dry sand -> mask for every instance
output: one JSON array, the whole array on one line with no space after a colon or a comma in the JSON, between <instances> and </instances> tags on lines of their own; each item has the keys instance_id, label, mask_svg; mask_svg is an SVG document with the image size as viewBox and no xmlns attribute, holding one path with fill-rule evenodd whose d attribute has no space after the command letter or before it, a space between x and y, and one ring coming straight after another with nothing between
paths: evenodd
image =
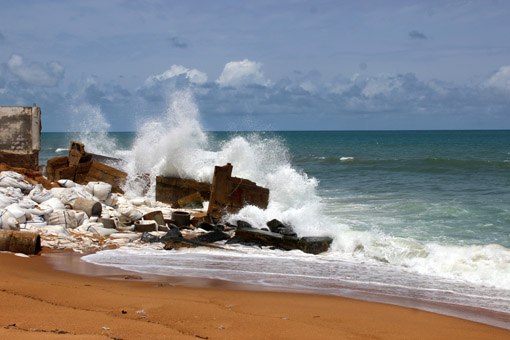
<instances>
[{"instance_id":1,"label":"dry sand","mask_svg":"<svg viewBox=\"0 0 510 340\"><path fill-rule=\"evenodd\" d=\"M69 273L55 270L49 265L46 257L36 256L25 258L6 253L0 253L0 339L350 339L510 339L510 331L473 322L402 307L360 301L337 297L302 294L178 287L133 279L112 280Z\"/></svg>"}]
</instances>

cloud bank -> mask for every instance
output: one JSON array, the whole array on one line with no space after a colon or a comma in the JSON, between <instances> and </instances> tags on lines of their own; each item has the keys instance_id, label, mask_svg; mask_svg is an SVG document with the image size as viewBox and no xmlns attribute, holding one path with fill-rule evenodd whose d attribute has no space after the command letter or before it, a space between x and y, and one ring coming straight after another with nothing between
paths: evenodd
<instances>
[{"instance_id":1,"label":"cloud bank","mask_svg":"<svg viewBox=\"0 0 510 340\"><path fill-rule=\"evenodd\" d=\"M168 97L177 90L185 88L192 90L206 128L214 130L243 130L262 129L283 130L338 129L459 129L510 128L510 65L502 67L475 85L462 85L436 80L421 80L414 73L366 75L356 73L349 76L340 74L324 76L315 70L305 73L297 71L282 79L270 79L264 75L262 64L248 59L227 62L217 79L210 80L207 74L197 69L179 65L172 65L164 72L147 77L138 88L129 90L113 82L103 82L92 76L88 76L64 89L55 87L63 77L64 69L59 63L25 63L22 57L14 55L6 63L0 64L0 100L3 105L32 105L33 101L43 108L46 131L64 131L72 129L67 113L70 109L85 104L99 107L110 123L112 131L136 131L138 125L148 117L154 118L166 111L168 103Z\"/></svg>"},{"instance_id":2,"label":"cloud bank","mask_svg":"<svg viewBox=\"0 0 510 340\"><path fill-rule=\"evenodd\" d=\"M65 69L62 65L55 61L44 64L38 62L26 63L21 55L13 54L7 63L10 72L20 80L29 85L52 87L57 86L60 81L64 78Z\"/></svg>"}]
</instances>

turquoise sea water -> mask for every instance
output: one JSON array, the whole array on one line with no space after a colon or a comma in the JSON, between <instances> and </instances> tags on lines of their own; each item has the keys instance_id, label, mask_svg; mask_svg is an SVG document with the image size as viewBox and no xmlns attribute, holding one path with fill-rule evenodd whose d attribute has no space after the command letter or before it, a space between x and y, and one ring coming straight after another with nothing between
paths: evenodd
<instances>
[{"instance_id":1,"label":"turquoise sea water","mask_svg":"<svg viewBox=\"0 0 510 340\"><path fill-rule=\"evenodd\" d=\"M330 251L317 257L300 253L239 248L236 253L200 250L180 252L157 252L146 250L121 250L100 252L84 259L97 264L120 267L129 270L173 276L193 276L245 282L304 291L366 298L368 290L378 302L393 297L420 300L420 308L435 310L427 304L439 303L451 306L466 306L504 313L498 320L482 321L510 328L510 131L307 131L285 132L204 132L191 123L174 128L156 125L142 128L140 133L113 133L85 134L43 133L40 161L66 153L70 139L83 141L88 151L126 159L125 170L129 173L141 171L153 174L174 175L201 180L211 180L213 166L232 162L235 176L248 178L271 189L270 204L266 212L249 206L237 215L226 217L232 223L241 218L261 228L268 219L277 218L293 225L299 235L328 235L334 238Z\"/></svg>"}]
</instances>

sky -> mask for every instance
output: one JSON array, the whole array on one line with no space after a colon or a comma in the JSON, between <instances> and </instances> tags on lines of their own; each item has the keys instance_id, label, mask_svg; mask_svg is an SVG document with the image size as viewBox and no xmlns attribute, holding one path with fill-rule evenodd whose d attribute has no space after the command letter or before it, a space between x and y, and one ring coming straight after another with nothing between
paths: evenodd
<instances>
[{"instance_id":1,"label":"sky","mask_svg":"<svg viewBox=\"0 0 510 340\"><path fill-rule=\"evenodd\" d=\"M60 1L0 0L0 106L41 106L43 131L76 131L84 128L117 131L136 131L145 121L156 120L168 110L173 92L190 91L200 111L201 122L205 130L364 130L437 129L510 129L510 1L471 0L439 1L331 1L273 0L241 1L237 0L195 1L134 0Z\"/></svg>"}]
</instances>

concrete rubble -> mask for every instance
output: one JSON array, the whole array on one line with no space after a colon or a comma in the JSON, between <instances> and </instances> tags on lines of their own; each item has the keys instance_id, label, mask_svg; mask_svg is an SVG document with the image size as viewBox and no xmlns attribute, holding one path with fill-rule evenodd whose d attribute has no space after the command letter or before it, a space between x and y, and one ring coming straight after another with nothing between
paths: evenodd
<instances>
[{"instance_id":1,"label":"concrete rubble","mask_svg":"<svg viewBox=\"0 0 510 340\"><path fill-rule=\"evenodd\" d=\"M157 177L156 190L156 202L148 202L142 197L129 200L123 195L122 186L127 177L126 173L95 160L116 162L121 161L87 153L82 143L71 141L68 156L51 158L46 165L48 179L38 171L14 167L0 163L0 207L0 251L10 251L9 247L31 255L41 246L57 250L70 249L81 254L123 246L170 250L185 247L204 247L229 249L229 245L238 243L260 247L265 246L287 250L298 249L311 254L317 254L326 251L331 243L331 238L297 237L292 227L275 220L269 221L267 231L253 228L246 222L238 220L237 225L221 224L223 216L237 212L244 206L249 204L265 209L268 204L269 190L259 186L247 179L232 177L232 165L216 166L212 184L179 178ZM26 244L26 251L17 244Z\"/></svg>"}]
</instances>

